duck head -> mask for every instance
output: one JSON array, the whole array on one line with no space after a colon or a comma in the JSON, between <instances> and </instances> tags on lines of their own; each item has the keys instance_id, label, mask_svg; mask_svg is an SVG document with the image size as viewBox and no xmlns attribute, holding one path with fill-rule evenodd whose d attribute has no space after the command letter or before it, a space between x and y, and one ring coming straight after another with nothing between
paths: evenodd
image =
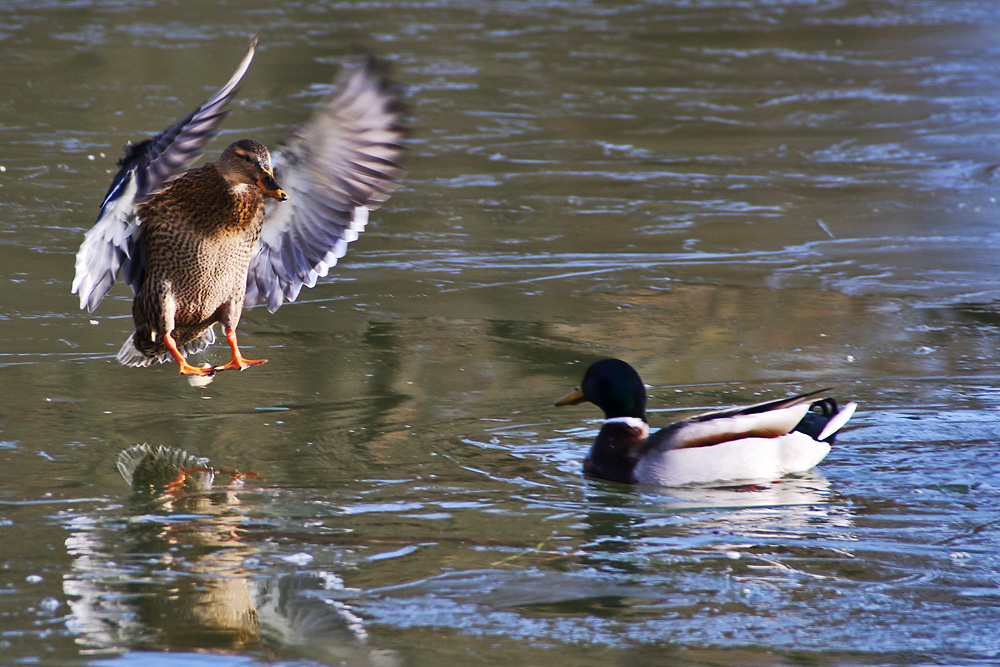
<instances>
[{"instance_id":1,"label":"duck head","mask_svg":"<svg viewBox=\"0 0 1000 667\"><path fill-rule=\"evenodd\" d=\"M638 373L626 362L613 358L598 361L592 364L586 372L580 387L557 400L554 405L560 406L577 404L587 400L604 410L606 419L630 417L646 420L646 393L644 385Z\"/></svg>"},{"instance_id":2,"label":"duck head","mask_svg":"<svg viewBox=\"0 0 1000 667\"><path fill-rule=\"evenodd\" d=\"M288 197L275 180L271 163L271 157L267 148L261 143L247 139L236 142L227 147L218 161L219 168L226 179L231 185L256 185L267 195L278 201L286 201Z\"/></svg>"}]
</instances>

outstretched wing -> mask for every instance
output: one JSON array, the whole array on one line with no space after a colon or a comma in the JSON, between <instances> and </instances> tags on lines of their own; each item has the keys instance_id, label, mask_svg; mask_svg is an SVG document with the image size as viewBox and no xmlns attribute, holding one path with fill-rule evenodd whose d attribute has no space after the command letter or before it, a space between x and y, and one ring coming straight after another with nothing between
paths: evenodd
<instances>
[{"instance_id":1,"label":"outstretched wing","mask_svg":"<svg viewBox=\"0 0 1000 667\"><path fill-rule=\"evenodd\" d=\"M76 258L76 272L71 291L79 294L81 307L93 311L112 287L121 268L125 267L126 279L135 290L141 282L144 260L134 254L139 231L139 221L135 218L138 204L161 189L163 185L193 162L225 115L224 109L235 93L253 58L257 40L253 38L237 70L224 86L196 110L154 137L137 144L127 144L124 157L119 161L120 169L107 193L94 226L87 232Z\"/></svg>"},{"instance_id":2,"label":"outstretched wing","mask_svg":"<svg viewBox=\"0 0 1000 667\"><path fill-rule=\"evenodd\" d=\"M275 312L285 299L294 301L303 286L313 287L317 279L326 275L366 225L369 211L377 208L388 198L403 170L400 165L406 151L400 144L404 131L400 123L402 113L397 92L389 84L372 57L345 68L333 92L306 124L293 131L273 157L275 178L289 196L288 202L268 207L261 237L250 261L245 303L251 305L266 301L269 312Z\"/></svg>"}]
</instances>

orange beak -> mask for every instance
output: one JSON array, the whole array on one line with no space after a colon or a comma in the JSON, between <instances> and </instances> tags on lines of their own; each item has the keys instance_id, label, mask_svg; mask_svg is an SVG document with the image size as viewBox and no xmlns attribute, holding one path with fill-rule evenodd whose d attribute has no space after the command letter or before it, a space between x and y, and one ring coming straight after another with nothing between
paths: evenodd
<instances>
[{"instance_id":1,"label":"orange beak","mask_svg":"<svg viewBox=\"0 0 1000 667\"><path fill-rule=\"evenodd\" d=\"M264 171L262 176L256 182L259 188L268 196L278 201L286 201L288 198L287 194L282 190L274 178L273 172L268 171Z\"/></svg>"}]
</instances>

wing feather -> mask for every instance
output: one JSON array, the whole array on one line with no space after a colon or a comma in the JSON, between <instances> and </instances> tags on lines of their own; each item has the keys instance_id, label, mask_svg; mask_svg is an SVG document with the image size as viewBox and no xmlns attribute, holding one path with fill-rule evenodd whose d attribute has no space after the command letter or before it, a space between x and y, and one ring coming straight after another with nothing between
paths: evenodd
<instances>
[{"instance_id":1,"label":"wing feather","mask_svg":"<svg viewBox=\"0 0 1000 667\"><path fill-rule=\"evenodd\" d=\"M92 312L112 287L124 266L127 280L134 290L139 289L145 260L136 254L139 223L137 217L138 206L185 169L195 160L226 114L225 108L234 95L252 60L257 41L254 37L236 71L225 85L198 108L154 137L136 144L126 144L124 157L119 162L120 169L109 188L94 226L87 232L76 258L76 272L71 291L79 295L81 307Z\"/></svg>"},{"instance_id":2,"label":"wing feather","mask_svg":"<svg viewBox=\"0 0 1000 667\"><path fill-rule=\"evenodd\" d=\"M295 300L303 286L312 287L346 252L347 244L357 239L366 224L368 211L376 209L390 196L403 172L401 163L406 151L400 143L404 134L398 92L390 86L373 57L345 68L334 90L305 125L295 129L273 156L276 178L290 198L287 202L268 208L260 241L251 259L247 282L246 305L265 302L272 313L286 300Z\"/></svg>"},{"instance_id":3,"label":"wing feather","mask_svg":"<svg viewBox=\"0 0 1000 667\"><path fill-rule=\"evenodd\" d=\"M810 403L805 402L794 405L764 412L723 416L708 420L681 422L683 426L673 430L669 439L671 449L677 449L709 446L732 440L755 437L766 438L775 438L791 432L809 410Z\"/></svg>"},{"instance_id":4,"label":"wing feather","mask_svg":"<svg viewBox=\"0 0 1000 667\"><path fill-rule=\"evenodd\" d=\"M753 437L773 438L792 432L809 410L814 396L830 390L825 388L800 395L700 414L671 424L650 436L648 449L678 449L710 446L731 440Z\"/></svg>"}]
</instances>

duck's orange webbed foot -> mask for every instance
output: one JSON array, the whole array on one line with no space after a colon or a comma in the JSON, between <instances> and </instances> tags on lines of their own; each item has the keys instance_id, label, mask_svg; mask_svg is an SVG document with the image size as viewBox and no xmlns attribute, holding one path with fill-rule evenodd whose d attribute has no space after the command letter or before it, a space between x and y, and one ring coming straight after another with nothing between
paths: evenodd
<instances>
[{"instance_id":1,"label":"duck's orange webbed foot","mask_svg":"<svg viewBox=\"0 0 1000 667\"><path fill-rule=\"evenodd\" d=\"M171 334L166 332L163 336L163 341L171 354L177 362L179 366L179 371L181 375L188 375L210 377L214 375L216 370L213 366L206 364L201 367L196 367L190 364L180 352Z\"/></svg>"},{"instance_id":2,"label":"duck's orange webbed foot","mask_svg":"<svg viewBox=\"0 0 1000 667\"><path fill-rule=\"evenodd\" d=\"M216 366L213 370L214 372L226 370L243 370L251 366L267 363L268 359L263 359L253 360L244 358L239 349L235 329L226 328L226 337L232 351L232 360L223 366Z\"/></svg>"},{"instance_id":3,"label":"duck's orange webbed foot","mask_svg":"<svg viewBox=\"0 0 1000 667\"><path fill-rule=\"evenodd\" d=\"M217 369L209 364L198 367L190 365L186 361L180 364L180 375L187 375L205 377L213 377Z\"/></svg>"},{"instance_id":4,"label":"duck's orange webbed foot","mask_svg":"<svg viewBox=\"0 0 1000 667\"><path fill-rule=\"evenodd\" d=\"M251 366L267 363L267 359L250 360L240 356L234 358L226 364L221 366L216 366L212 368L213 372L228 370L243 370Z\"/></svg>"}]
</instances>

